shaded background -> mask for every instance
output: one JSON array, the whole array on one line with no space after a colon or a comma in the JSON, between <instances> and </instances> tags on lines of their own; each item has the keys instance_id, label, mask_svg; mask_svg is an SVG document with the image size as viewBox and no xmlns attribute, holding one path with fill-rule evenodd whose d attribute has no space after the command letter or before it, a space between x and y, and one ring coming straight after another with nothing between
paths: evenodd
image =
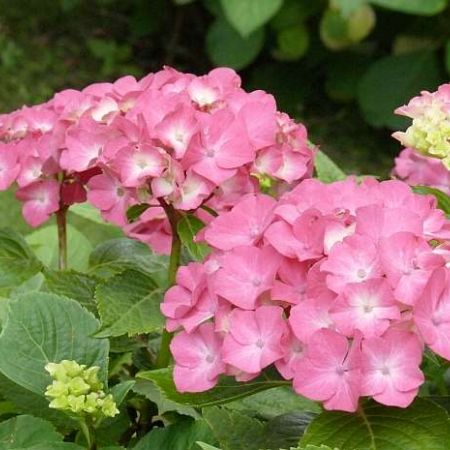
<instances>
[{"instance_id":1,"label":"shaded background","mask_svg":"<svg viewBox=\"0 0 450 450\"><path fill-rule=\"evenodd\" d=\"M390 130L405 126L404 122L392 114L392 110L423 89L434 89L447 78L450 67L450 10L445 0L112 0L0 0L0 112L7 112L22 105L45 101L58 89L70 87L79 88L96 81L112 80L126 74L141 76L169 64L180 70L201 74L218 65L229 65L240 71L246 89L262 88L276 95L280 108L306 124L312 141L316 142L349 172L387 175L400 146L390 138Z\"/></svg>"}]
</instances>

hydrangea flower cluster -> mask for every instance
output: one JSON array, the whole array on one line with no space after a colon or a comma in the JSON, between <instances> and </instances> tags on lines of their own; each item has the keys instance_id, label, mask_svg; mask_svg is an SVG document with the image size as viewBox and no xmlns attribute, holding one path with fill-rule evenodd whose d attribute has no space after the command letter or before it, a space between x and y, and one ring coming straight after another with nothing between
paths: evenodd
<instances>
[{"instance_id":1,"label":"hydrangea flower cluster","mask_svg":"<svg viewBox=\"0 0 450 450\"><path fill-rule=\"evenodd\" d=\"M192 211L205 204L215 210L228 209L244 194L256 191L259 187L258 178L268 177L290 185L312 175L313 151L308 145L306 128L277 111L274 97L262 91L247 92L242 89L240 77L232 69L218 68L203 76L181 73L170 67L138 80L128 75L112 83L97 83L79 91L70 89L60 92L45 104L23 108L0 118L0 190L7 189L15 180L19 187L17 197L24 202L23 214L31 226L38 226L60 207L87 200L101 210L105 219L125 228L130 235L147 241L160 251L168 251L170 237L169 226L161 204L168 204L179 210ZM139 202L152 207L136 222L127 227L126 210Z\"/></svg>"},{"instance_id":2,"label":"hydrangea flower cluster","mask_svg":"<svg viewBox=\"0 0 450 450\"><path fill-rule=\"evenodd\" d=\"M50 374L54 381L46 388L45 395L51 399L49 407L67 412L79 416L83 416L88 415L94 419L98 419L102 417L113 417L119 413L117 407L111 394L106 395L103 389L103 384L99 381L98 376L99 367L95 366L88 368L84 365L80 365L76 361L64 360L59 363L48 363L45 367L46 371Z\"/></svg>"},{"instance_id":3,"label":"hydrangea flower cluster","mask_svg":"<svg viewBox=\"0 0 450 450\"><path fill-rule=\"evenodd\" d=\"M353 178L325 185L314 179L306 180L277 200L262 194L248 194L229 211L212 220L199 236L214 249L204 263L194 262L180 268L177 275L177 284L167 291L161 310L167 318L167 330L177 332L171 343L171 350L175 361L174 378L178 391L196 392L211 389L222 374L234 376L238 381L252 380L273 363L284 379L293 380L293 387L297 393L323 403L326 409L356 411L360 396L369 396L386 405L405 407L413 401L424 378L420 366L425 345L446 359L450 359L450 222L437 207L434 197L414 194L408 185L396 180L381 182L368 178L359 183Z\"/></svg>"},{"instance_id":4,"label":"hydrangea flower cluster","mask_svg":"<svg viewBox=\"0 0 450 450\"><path fill-rule=\"evenodd\" d=\"M424 90L420 96L415 97L406 105L396 109L396 113L413 119L412 125L404 132L396 132L392 135L397 139L406 147L410 147L425 155L441 159L445 166L450 170L450 83L439 86L437 91L431 93Z\"/></svg>"},{"instance_id":5,"label":"hydrangea flower cluster","mask_svg":"<svg viewBox=\"0 0 450 450\"><path fill-rule=\"evenodd\" d=\"M392 172L392 175L406 182L410 185L415 186L419 185L432 187L440 190L450 196L450 171L437 159L423 155L410 148L405 148L395 160L395 166Z\"/></svg>"}]
</instances>

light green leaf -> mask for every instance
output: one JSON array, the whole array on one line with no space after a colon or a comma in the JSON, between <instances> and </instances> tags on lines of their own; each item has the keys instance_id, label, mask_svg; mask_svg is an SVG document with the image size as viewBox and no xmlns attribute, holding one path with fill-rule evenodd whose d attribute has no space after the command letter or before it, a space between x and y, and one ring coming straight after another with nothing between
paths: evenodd
<instances>
[{"instance_id":1,"label":"light green leaf","mask_svg":"<svg viewBox=\"0 0 450 450\"><path fill-rule=\"evenodd\" d=\"M235 411L230 411L226 409L218 407L211 407L203 410L203 416L211 428L214 434L219 442L220 446L223 450L259 450L264 447L263 425L260 421Z\"/></svg>"},{"instance_id":2,"label":"light green leaf","mask_svg":"<svg viewBox=\"0 0 450 450\"><path fill-rule=\"evenodd\" d=\"M256 59L263 46L264 40L264 30L260 29L256 30L247 36L243 37L223 19L218 19L212 23L208 30L206 38L206 49L209 57L213 64L217 66L227 66L239 70L247 66Z\"/></svg>"},{"instance_id":3,"label":"light green leaf","mask_svg":"<svg viewBox=\"0 0 450 450\"><path fill-rule=\"evenodd\" d=\"M286 413L297 411L305 411L317 413L323 411L317 403L303 397L295 393L290 386L282 386L257 393L227 404L227 408L239 411L248 415L251 415L264 420L269 420Z\"/></svg>"},{"instance_id":4,"label":"light green leaf","mask_svg":"<svg viewBox=\"0 0 450 450\"><path fill-rule=\"evenodd\" d=\"M355 11L363 5L367 3L367 0L333 0L333 6L339 9L343 17L347 18Z\"/></svg>"},{"instance_id":5,"label":"light green leaf","mask_svg":"<svg viewBox=\"0 0 450 450\"><path fill-rule=\"evenodd\" d=\"M417 397L412 405L405 409L383 406L372 401L361 407L357 413L352 414L341 412L324 412L315 419L308 428L300 443L301 447L308 444L337 446L342 450L425 450L448 450L450 439L450 428L449 417L443 409L431 402Z\"/></svg>"},{"instance_id":6,"label":"light green leaf","mask_svg":"<svg viewBox=\"0 0 450 450\"><path fill-rule=\"evenodd\" d=\"M0 288L12 288L22 283L31 278L41 270L42 266L21 235L10 229L4 228L0 230Z\"/></svg>"},{"instance_id":7,"label":"light green leaf","mask_svg":"<svg viewBox=\"0 0 450 450\"><path fill-rule=\"evenodd\" d=\"M447 0L369 0L371 4L379 6L396 11L406 13L420 15L433 15L438 13L444 10L447 4Z\"/></svg>"},{"instance_id":8,"label":"light green leaf","mask_svg":"<svg viewBox=\"0 0 450 450\"><path fill-rule=\"evenodd\" d=\"M438 203L438 207L444 211L448 215L450 215L450 196L443 192L438 189L425 186L414 186L413 188L414 192L421 194L428 195L433 195L436 199Z\"/></svg>"},{"instance_id":9,"label":"light green leaf","mask_svg":"<svg viewBox=\"0 0 450 450\"><path fill-rule=\"evenodd\" d=\"M323 182L329 183L345 179L346 175L326 154L319 150L316 152L315 161L315 167L318 179Z\"/></svg>"},{"instance_id":10,"label":"light green leaf","mask_svg":"<svg viewBox=\"0 0 450 450\"><path fill-rule=\"evenodd\" d=\"M157 370L139 372L136 377L154 382L164 397L175 402L195 407L203 407L217 405L227 403L261 391L289 384L287 381L278 379L271 379L267 376L263 375L247 383L238 383L234 379L225 377L219 381L215 388L205 392L193 394L177 392L176 388L174 384L171 369L161 369Z\"/></svg>"},{"instance_id":11,"label":"light green leaf","mask_svg":"<svg viewBox=\"0 0 450 450\"><path fill-rule=\"evenodd\" d=\"M52 380L43 367L49 362L59 362L64 359L73 360L88 366L99 366L101 379L106 380L109 344L107 340L90 337L98 327L99 323L94 316L81 307L76 301L52 294L44 293L33 293L24 295L10 302L8 316L0 337L0 371L11 380L17 384L37 394L43 395L45 388Z\"/></svg>"},{"instance_id":12,"label":"light green leaf","mask_svg":"<svg viewBox=\"0 0 450 450\"><path fill-rule=\"evenodd\" d=\"M211 445L203 442L197 441L196 444L201 450L222 450L217 447Z\"/></svg>"},{"instance_id":13,"label":"light green leaf","mask_svg":"<svg viewBox=\"0 0 450 450\"><path fill-rule=\"evenodd\" d=\"M96 247L90 256L89 262L90 266L90 273L103 278L107 278L124 271L127 269L132 269L144 272L150 274L160 288L165 288L167 285L167 277L168 257L156 254L151 251L148 246L143 243L127 238L117 238L105 242Z\"/></svg>"},{"instance_id":14,"label":"light green leaf","mask_svg":"<svg viewBox=\"0 0 450 450\"><path fill-rule=\"evenodd\" d=\"M189 253L191 257L195 260L203 260L207 256L211 249L206 244L202 243L196 243L194 239L198 232L205 226L203 222L195 216L191 215L184 215L178 223L178 233L183 245L185 246Z\"/></svg>"},{"instance_id":15,"label":"light green leaf","mask_svg":"<svg viewBox=\"0 0 450 450\"><path fill-rule=\"evenodd\" d=\"M200 417L196 410L192 407L167 399L153 382L148 380L137 380L137 381L133 388L133 391L145 397L156 404L158 408L158 414L162 415L168 412L174 411L179 414L189 416L195 419Z\"/></svg>"},{"instance_id":16,"label":"light green leaf","mask_svg":"<svg viewBox=\"0 0 450 450\"><path fill-rule=\"evenodd\" d=\"M90 204L88 203L78 203L70 206L69 212L88 220L105 226L112 226L104 220L101 215L99 210Z\"/></svg>"},{"instance_id":17,"label":"light green leaf","mask_svg":"<svg viewBox=\"0 0 450 450\"><path fill-rule=\"evenodd\" d=\"M435 90L441 81L439 65L435 53L427 51L384 57L374 62L362 78L358 87L358 99L359 105L367 121L372 125L376 127L386 126L392 129L402 129L408 121L404 118L393 114L394 109L404 104L422 90Z\"/></svg>"},{"instance_id":18,"label":"light green leaf","mask_svg":"<svg viewBox=\"0 0 450 450\"><path fill-rule=\"evenodd\" d=\"M244 37L249 35L269 21L277 12L283 4L283 0L221 0L221 4L224 11L225 15L232 26Z\"/></svg>"},{"instance_id":19,"label":"light green leaf","mask_svg":"<svg viewBox=\"0 0 450 450\"><path fill-rule=\"evenodd\" d=\"M204 420L199 420L195 421L190 419L181 421L164 428L155 428L142 439L138 443L132 450L161 450L165 449L169 450L190 450L195 448L197 440L213 440L212 434L210 428Z\"/></svg>"},{"instance_id":20,"label":"light green leaf","mask_svg":"<svg viewBox=\"0 0 450 450\"><path fill-rule=\"evenodd\" d=\"M56 225L50 225L39 229L26 236L26 241L34 251L40 260L47 266L54 269L58 269L58 242ZM72 226L68 225L67 230L68 262L68 268L80 271L85 271L88 267L89 256L92 250L92 246L89 240L80 232Z\"/></svg>"},{"instance_id":21,"label":"light green leaf","mask_svg":"<svg viewBox=\"0 0 450 450\"><path fill-rule=\"evenodd\" d=\"M73 270L61 271L46 269L44 272L46 289L50 292L68 297L77 301L84 307L90 311L96 313L95 290L98 280L89 275L74 271Z\"/></svg>"},{"instance_id":22,"label":"light green leaf","mask_svg":"<svg viewBox=\"0 0 450 450\"><path fill-rule=\"evenodd\" d=\"M52 424L42 419L27 415L22 415L10 419L4 422L0 423L0 449L19 449L23 450L28 449L32 450L55 449L83 449L73 444L64 447L63 436L56 431Z\"/></svg>"},{"instance_id":23,"label":"light green leaf","mask_svg":"<svg viewBox=\"0 0 450 450\"><path fill-rule=\"evenodd\" d=\"M162 330L164 323L164 319L160 311L160 302L162 298L162 293L151 276L136 270L128 270L110 278L97 286L96 291L96 299L102 324L100 331L95 335L98 337L119 336L124 334L133 335L158 331Z\"/></svg>"}]
</instances>

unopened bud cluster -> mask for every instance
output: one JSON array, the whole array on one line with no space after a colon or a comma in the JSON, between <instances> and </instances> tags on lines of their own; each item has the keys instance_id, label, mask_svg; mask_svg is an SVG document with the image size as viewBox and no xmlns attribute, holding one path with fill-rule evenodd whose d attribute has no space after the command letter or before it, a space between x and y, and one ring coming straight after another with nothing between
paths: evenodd
<instances>
[{"instance_id":1,"label":"unopened bud cluster","mask_svg":"<svg viewBox=\"0 0 450 450\"><path fill-rule=\"evenodd\" d=\"M98 376L99 367L95 366L88 368L84 365L80 365L76 361L64 360L59 363L48 363L45 367L46 371L50 374L54 381L46 389L45 395L51 399L49 407L78 415L90 415L96 418L105 417L114 417L119 412L111 394L106 395L103 389L103 384L99 381Z\"/></svg>"}]
</instances>

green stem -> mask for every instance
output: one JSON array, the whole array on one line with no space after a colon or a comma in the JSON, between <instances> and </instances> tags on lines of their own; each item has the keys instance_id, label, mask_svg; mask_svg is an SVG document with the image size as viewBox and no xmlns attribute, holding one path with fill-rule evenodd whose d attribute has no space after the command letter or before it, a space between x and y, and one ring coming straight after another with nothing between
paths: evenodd
<instances>
[{"instance_id":1,"label":"green stem","mask_svg":"<svg viewBox=\"0 0 450 450\"><path fill-rule=\"evenodd\" d=\"M178 233L178 223L182 216L170 205L160 198L160 204L164 209L170 222L172 234L172 241L168 272L168 281L169 287L176 283L176 274L180 264L181 248L181 240ZM160 349L156 361L156 368L163 368L168 366L170 361L170 344L173 334L164 329L162 335Z\"/></svg>"},{"instance_id":2,"label":"green stem","mask_svg":"<svg viewBox=\"0 0 450 450\"><path fill-rule=\"evenodd\" d=\"M67 216L68 206L64 205L61 205L60 209L56 212L56 216L58 236L58 248L59 252L58 257L58 266L60 270L65 270L67 266Z\"/></svg>"},{"instance_id":3,"label":"green stem","mask_svg":"<svg viewBox=\"0 0 450 450\"><path fill-rule=\"evenodd\" d=\"M88 445L87 450L96 450L97 448L94 437L92 431L84 419L80 419L79 421L80 429L85 437L87 444Z\"/></svg>"}]
</instances>

